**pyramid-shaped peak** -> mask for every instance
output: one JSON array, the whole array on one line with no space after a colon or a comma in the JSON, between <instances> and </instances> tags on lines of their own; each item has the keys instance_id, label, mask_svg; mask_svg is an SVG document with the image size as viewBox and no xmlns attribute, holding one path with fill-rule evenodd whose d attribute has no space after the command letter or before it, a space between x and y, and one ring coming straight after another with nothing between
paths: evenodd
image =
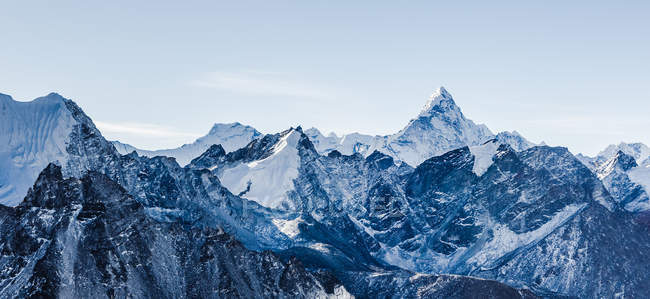
<instances>
[{"instance_id":1,"label":"pyramid-shaped peak","mask_svg":"<svg viewBox=\"0 0 650 299\"><path fill-rule=\"evenodd\" d=\"M627 171L638 166L635 159L620 149L616 154L602 165L601 164L600 168L598 172L602 175L607 175L613 171L618 168L622 171Z\"/></svg>"},{"instance_id":2,"label":"pyramid-shaped peak","mask_svg":"<svg viewBox=\"0 0 650 299\"><path fill-rule=\"evenodd\" d=\"M432 97L436 96L451 97L451 96L446 89L442 86L440 86L432 95Z\"/></svg>"},{"instance_id":3,"label":"pyramid-shaped peak","mask_svg":"<svg viewBox=\"0 0 650 299\"><path fill-rule=\"evenodd\" d=\"M634 157L628 154L621 150L619 150L613 159L617 161L618 164L622 167L624 171L628 171L627 170L635 167L638 166Z\"/></svg>"},{"instance_id":4,"label":"pyramid-shaped peak","mask_svg":"<svg viewBox=\"0 0 650 299\"><path fill-rule=\"evenodd\" d=\"M428 101L422 110L421 115L427 115L436 107L444 108L443 106L448 108L456 105L452 96L445 88L441 86L434 92L433 92Z\"/></svg>"}]
</instances>

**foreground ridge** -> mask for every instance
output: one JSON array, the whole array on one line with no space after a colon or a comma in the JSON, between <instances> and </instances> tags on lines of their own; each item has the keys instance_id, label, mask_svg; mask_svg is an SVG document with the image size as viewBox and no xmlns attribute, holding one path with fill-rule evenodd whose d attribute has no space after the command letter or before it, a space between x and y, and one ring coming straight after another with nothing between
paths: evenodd
<instances>
[{"instance_id":1,"label":"foreground ridge","mask_svg":"<svg viewBox=\"0 0 650 299\"><path fill-rule=\"evenodd\" d=\"M161 223L148 218L142 205L129 196L123 188L102 174L91 172L80 179L63 179L60 167L51 164L41 174L34 187L22 203L16 208L2 208L0 226L3 257L0 261L2 265L2 297L51 297L74 298L105 297L220 298L224 297L267 298L329 298L351 297L331 274L324 272L308 273L297 259L291 259L285 263L269 251L259 253L248 250L222 230L210 228L188 228L178 223Z\"/></svg>"}]
</instances>

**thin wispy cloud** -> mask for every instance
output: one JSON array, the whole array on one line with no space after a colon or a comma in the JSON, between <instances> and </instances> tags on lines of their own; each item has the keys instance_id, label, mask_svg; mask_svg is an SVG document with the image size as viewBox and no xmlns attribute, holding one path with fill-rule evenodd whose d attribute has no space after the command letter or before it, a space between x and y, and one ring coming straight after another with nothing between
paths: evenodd
<instances>
[{"instance_id":1,"label":"thin wispy cloud","mask_svg":"<svg viewBox=\"0 0 650 299\"><path fill-rule=\"evenodd\" d=\"M210 72L191 82L191 85L200 87L209 88L236 93L252 95L262 95L283 96L318 99L325 99L330 97L328 92L324 89L298 79L292 77L284 73L264 71L253 71L227 72L219 71L217 72Z\"/></svg>"},{"instance_id":2,"label":"thin wispy cloud","mask_svg":"<svg viewBox=\"0 0 650 299\"><path fill-rule=\"evenodd\" d=\"M115 123L96 121L95 124L102 133L125 134L137 135L145 137L174 138L180 138L189 137L196 138L201 136L198 134L183 132L175 130L169 127L152 124L140 123Z\"/></svg>"}]
</instances>

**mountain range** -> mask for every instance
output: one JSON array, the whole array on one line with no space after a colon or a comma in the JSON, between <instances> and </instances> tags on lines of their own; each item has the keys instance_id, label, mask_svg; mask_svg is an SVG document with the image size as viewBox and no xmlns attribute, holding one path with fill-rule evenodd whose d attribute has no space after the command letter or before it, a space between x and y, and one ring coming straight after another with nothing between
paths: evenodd
<instances>
[{"instance_id":1,"label":"mountain range","mask_svg":"<svg viewBox=\"0 0 650 299\"><path fill-rule=\"evenodd\" d=\"M311 128L304 131L320 154L327 154L334 150L346 155L357 153L367 156L376 150L391 156L398 161L406 163L414 167L429 158L466 145L479 145L486 141L494 138L507 143L517 150L522 150L535 146L517 132L502 132L495 136L485 125L478 125L465 117L451 95L444 87L440 87L437 91L433 93L417 117L413 119L401 130L394 134L383 136L374 136L357 133L346 134L342 136L338 136L332 133L325 137L317 128ZM117 150L122 154L127 154L135 150L138 154L152 157L158 155L162 155L176 158L179 163L184 166L213 144L221 144L227 152L241 148L253 140L258 138L262 135L254 128L237 123L231 124L215 124L208 134L198 139L193 143L184 145L178 148L165 150L151 151L142 150L118 141L113 142Z\"/></svg>"},{"instance_id":2,"label":"mountain range","mask_svg":"<svg viewBox=\"0 0 650 299\"><path fill-rule=\"evenodd\" d=\"M646 175L647 147L622 145L602 152L598 157L574 156L565 148L533 144L516 132L493 133L486 127L464 117L451 95L442 87L428 101L421 113L397 133L382 137L357 134L323 136L317 129L292 128L276 134L264 134L241 124L216 124L205 137L173 150L143 151L122 143L106 141L88 116L74 102L54 93L30 102L18 102L5 95L0 96L2 123L0 145L0 186L2 245L0 292L4 297L50 296L67 297L154 297L426 297L649 297L647 253L650 249Z\"/></svg>"}]
</instances>

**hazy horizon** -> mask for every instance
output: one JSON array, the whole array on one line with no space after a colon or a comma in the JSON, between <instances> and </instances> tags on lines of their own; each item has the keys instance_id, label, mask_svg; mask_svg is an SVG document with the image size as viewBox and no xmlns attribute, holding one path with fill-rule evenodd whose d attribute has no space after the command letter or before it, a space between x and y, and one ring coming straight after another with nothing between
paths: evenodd
<instances>
[{"instance_id":1,"label":"hazy horizon","mask_svg":"<svg viewBox=\"0 0 650 299\"><path fill-rule=\"evenodd\" d=\"M180 3L139 2L83 3L46 1L34 3L7 3L0 12L0 25L6 46L0 49L0 91L24 102L54 91L77 102L108 137L145 149L173 148L206 134L213 123L241 122L265 133L274 133L292 126L315 127L324 132L384 135L399 131L414 117L439 85L449 90L467 118L488 126L494 133L516 130L532 142L568 147L573 153L595 154L607 146L624 141L650 143L648 111L650 107L650 20L645 16L650 8L649 2L607 3L582 2L508 3L439 4L423 3L396 4L371 2L336 5L329 3L204 2Z\"/></svg>"}]
</instances>

